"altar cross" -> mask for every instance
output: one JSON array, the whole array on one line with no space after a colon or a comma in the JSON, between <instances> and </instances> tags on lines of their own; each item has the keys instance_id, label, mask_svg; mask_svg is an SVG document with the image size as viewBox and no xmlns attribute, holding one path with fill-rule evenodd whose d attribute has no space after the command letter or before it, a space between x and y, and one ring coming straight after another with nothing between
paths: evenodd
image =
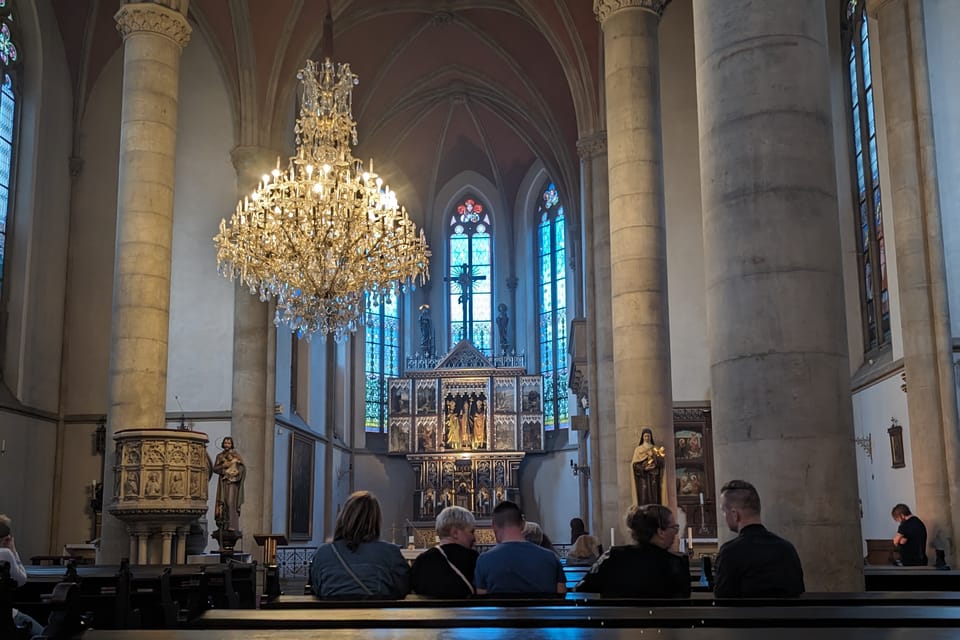
<instances>
[{"instance_id":1,"label":"altar cross","mask_svg":"<svg viewBox=\"0 0 960 640\"><path fill-rule=\"evenodd\" d=\"M475 275L468 264L461 264L458 272L444 278L444 281L450 282L457 287L460 293L458 301L462 306L463 310L464 333L463 337L471 342L473 341L472 328L473 323L472 314L472 287L475 282L479 281L486 280L486 276L482 275Z\"/></svg>"}]
</instances>

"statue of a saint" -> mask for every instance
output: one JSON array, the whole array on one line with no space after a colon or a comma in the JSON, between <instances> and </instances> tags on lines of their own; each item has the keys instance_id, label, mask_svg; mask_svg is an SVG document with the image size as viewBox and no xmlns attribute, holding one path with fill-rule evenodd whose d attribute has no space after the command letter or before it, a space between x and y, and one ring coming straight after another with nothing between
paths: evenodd
<instances>
[{"instance_id":1,"label":"statue of a saint","mask_svg":"<svg viewBox=\"0 0 960 640\"><path fill-rule=\"evenodd\" d=\"M244 498L243 487L245 476L245 465L241 456L234 448L234 444L232 438L228 436L222 440L222 452L217 455L213 467L213 472L220 476L217 486L215 514L215 519L220 531L240 532L239 518L241 506Z\"/></svg>"},{"instance_id":2,"label":"statue of a saint","mask_svg":"<svg viewBox=\"0 0 960 640\"><path fill-rule=\"evenodd\" d=\"M472 445L472 439L471 428L472 428L470 411L471 409L471 401L465 395L459 416L460 426L460 444L461 448L470 448Z\"/></svg>"},{"instance_id":3,"label":"statue of a saint","mask_svg":"<svg viewBox=\"0 0 960 640\"><path fill-rule=\"evenodd\" d=\"M486 437L487 431L486 426L487 422L486 407L485 399L481 398L474 403L474 411L472 419L473 449L477 449L486 448Z\"/></svg>"},{"instance_id":4,"label":"statue of a saint","mask_svg":"<svg viewBox=\"0 0 960 640\"><path fill-rule=\"evenodd\" d=\"M641 439L634 451L631 463L635 482L638 505L653 504L662 504L661 489L661 479L665 453L663 447L655 447L652 430L646 427L641 433Z\"/></svg>"},{"instance_id":5,"label":"statue of a saint","mask_svg":"<svg viewBox=\"0 0 960 640\"><path fill-rule=\"evenodd\" d=\"M419 321L420 333L420 349L423 354L428 357L432 355L432 341L433 335L431 313L429 304L424 304L419 307L420 311Z\"/></svg>"},{"instance_id":6,"label":"statue of a saint","mask_svg":"<svg viewBox=\"0 0 960 640\"><path fill-rule=\"evenodd\" d=\"M446 400L445 430L446 429L444 443L448 449L458 449L461 447L460 426L459 416L456 413L456 401L451 397Z\"/></svg>"},{"instance_id":7,"label":"statue of a saint","mask_svg":"<svg viewBox=\"0 0 960 640\"><path fill-rule=\"evenodd\" d=\"M509 321L507 314L508 309L506 303L500 303L498 306L498 316L496 320L498 331L499 344L501 353L506 354L509 349L508 329Z\"/></svg>"}]
</instances>

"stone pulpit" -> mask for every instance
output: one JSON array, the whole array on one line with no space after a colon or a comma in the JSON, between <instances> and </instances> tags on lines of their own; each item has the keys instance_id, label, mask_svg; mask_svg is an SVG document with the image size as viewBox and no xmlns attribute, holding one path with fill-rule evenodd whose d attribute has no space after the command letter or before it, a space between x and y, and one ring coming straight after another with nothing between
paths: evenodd
<instances>
[{"instance_id":1,"label":"stone pulpit","mask_svg":"<svg viewBox=\"0 0 960 640\"><path fill-rule=\"evenodd\" d=\"M184 564L186 560L186 539L191 523L206 513L211 465L206 449L208 438L204 433L166 429L130 429L117 431L113 438L116 442L114 465L114 499L108 511L126 524L130 539L130 560L132 564ZM173 546L174 537L176 541L175 553Z\"/></svg>"}]
</instances>

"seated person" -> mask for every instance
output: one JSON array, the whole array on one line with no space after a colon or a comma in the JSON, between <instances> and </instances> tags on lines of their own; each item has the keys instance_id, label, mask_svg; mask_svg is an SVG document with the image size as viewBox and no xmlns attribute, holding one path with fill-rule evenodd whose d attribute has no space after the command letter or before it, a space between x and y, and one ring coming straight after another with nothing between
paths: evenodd
<instances>
[{"instance_id":1,"label":"seated person","mask_svg":"<svg viewBox=\"0 0 960 640\"><path fill-rule=\"evenodd\" d=\"M925 566L929 563L926 553L927 532L924 523L916 516L912 514L908 506L902 503L896 505L892 510L891 515L898 524L898 530L893 540L894 545L898 549L900 556L900 565L905 566Z\"/></svg>"},{"instance_id":2,"label":"seated person","mask_svg":"<svg viewBox=\"0 0 960 640\"><path fill-rule=\"evenodd\" d=\"M0 514L0 563L7 562L10 568L10 576L19 588L27 583L27 575L15 546L14 537L11 532L11 519L4 514ZM12 615L14 624L19 628L27 628L30 632L29 637L43 634L43 626L31 617L13 608Z\"/></svg>"},{"instance_id":3,"label":"seated person","mask_svg":"<svg viewBox=\"0 0 960 640\"><path fill-rule=\"evenodd\" d=\"M525 521L523 532L524 539L539 546L550 550L559 556L551 541L538 523L529 521Z\"/></svg>"},{"instance_id":4,"label":"seated person","mask_svg":"<svg viewBox=\"0 0 960 640\"><path fill-rule=\"evenodd\" d=\"M348 498L337 518L333 542L321 545L313 556L310 574L312 591L319 597L385 598L403 599L409 590L409 567L398 546L379 540L381 529L381 508L375 496L367 491L357 491Z\"/></svg>"},{"instance_id":5,"label":"seated person","mask_svg":"<svg viewBox=\"0 0 960 640\"><path fill-rule=\"evenodd\" d=\"M477 594L564 594L566 590L563 568L556 554L526 540L523 535L524 519L519 507L514 502L504 500L493 510L492 523L497 546L480 555L477 561L474 581Z\"/></svg>"},{"instance_id":6,"label":"seated person","mask_svg":"<svg viewBox=\"0 0 960 640\"><path fill-rule=\"evenodd\" d=\"M598 558L598 541L594 536L587 534L582 534L577 539L573 546L567 554L566 561L566 566L592 566Z\"/></svg>"},{"instance_id":7,"label":"seated person","mask_svg":"<svg viewBox=\"0 0 960 640\"><path fill-rule=\"evenodd\" d=\"M451 506L441 510L436 519L436 528L440 541L438 545L419 555L414 562L411 571L411 591L425 596L463 598L474 594L473 580L478 554L473 548L475 541L475 522L473 514L465 508L457 506Z\"/></svg>"},{"instance_id":8,"label":"seated person","mask_svg":"<svg viewBox=\"0 0 960 640\"><path fill-rule=\"evenodd\" d=\"M626 523L636 544L613 547L601 557L576 587L576 591L596 593L609 597L689 598L691 589L688 557L674 554L667 550L674 544L679 527L673 514L667 507L655 504L631 507L626 516Z\"/></svg>"},{"instance_id":9,"label":"seated person","mask_svg":"<svg viewBox=\"0 0 960 640\"><path fill-rule=\"evenodd\" d=\"M797 597L805 591L801 561L792 543L767 530L761 522L761 504L757 490L752 484L741 480L732 480L721 488L721 511L730 530L739 533L737 537L727 542L720 548L716 561L714 594L721 598L768 597Z\"/></svg>"}]
</instances>

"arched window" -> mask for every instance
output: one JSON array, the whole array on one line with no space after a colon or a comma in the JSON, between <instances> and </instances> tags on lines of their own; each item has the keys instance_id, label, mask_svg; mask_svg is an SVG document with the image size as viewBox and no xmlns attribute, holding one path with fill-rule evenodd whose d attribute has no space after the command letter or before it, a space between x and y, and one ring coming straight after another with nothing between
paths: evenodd
<instances>
[{"instance_id":1,"label":"arched window","mask_svg":"<svg viewBox=\"0 0 960 640\"><path fill-rule=\"evenodd\" d=\"M396 295L383 298L379 303L367 295L365 316L366 324L365 355L365 428L367 432L387 433L387 378L397 376L399 372L400 351L399 338L399 302Z\"/></svg>"},{"instance_id":2,"label":"arched window","mask_svg":"<svg viewBox=\"0 0 960 640\"><path fill-rule=\"evenodd\" d=\"M484 205L474 198L466 198L450 216L448 245L449 269L447 278L450 316L449 337L450 347L463 339L469 340L482 352L490 356L492 347L492 224L491 215Z\"/></svg>"},{"instance_id":3,"label":"arched window","mask_svg":"<svg viewBox=\"0 0 960 640\"><path fill-rule=\"evenodd\" d=\"M8 216L12 199L11 188L13 169L13 154L16 108L16 94L13 87L12 71L19 63L18 49L14 42L13 29L12 2L8 0L0 0L0 76L2 83L0 90L0 296L3 296Z\"/></svg>"},{"instance_id":4,"label":"arched window","mask_svg":"<svg viewBox=\"0 0 960 640\"><path fill-rule=\"evenodd\" d=\"M850 0L846 6L845 38L849 41L847 70L850 92L850 113L852 126L855 181L854 204L856 208L857 234L857 250L860 281L861 305L865 351L876 349L890 342L890 313L877 148L877 139L868 26L864 1Z\"/></svg>"},{"instance_id":5,"label":"arched window","mask_svg":"<svg viewBox=\"0 0 960 640\"><path fill-rule=\"evenodd\" d=\"M537 209L537 273L539 320L539 351L540 369L544 379L544 429L565 428L569 427L569 417L567 387L568 368L567 349L567 325L566 264L564 212L557 188L551 181L544 187Z\"/></svg>"}]
</instances>

